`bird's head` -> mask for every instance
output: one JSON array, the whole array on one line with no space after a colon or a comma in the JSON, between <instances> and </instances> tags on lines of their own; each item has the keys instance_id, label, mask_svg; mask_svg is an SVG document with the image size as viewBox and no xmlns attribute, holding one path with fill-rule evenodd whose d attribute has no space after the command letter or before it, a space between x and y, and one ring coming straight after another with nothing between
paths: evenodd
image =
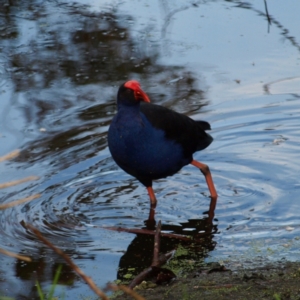
<instances>
[{"instance_id":1,"label":"bird's head","mask_svg":"<svg viewBox=\"0 0 300 300\"><path fill-rule=\"evenodd\" d=\"M150 100L147 94L141 89L140 84L138 81L134 80L130 80L121 85L119 89L117 98L118 104L134 105L142 101L146 102L150 102Z\"/></svg>"}]
</instances>

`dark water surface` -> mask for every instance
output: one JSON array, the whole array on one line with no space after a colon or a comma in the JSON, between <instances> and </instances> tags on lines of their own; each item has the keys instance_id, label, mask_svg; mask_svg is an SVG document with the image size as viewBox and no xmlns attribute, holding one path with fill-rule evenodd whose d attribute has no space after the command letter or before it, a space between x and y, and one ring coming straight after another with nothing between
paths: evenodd
<instances>
[{"instance_id":1,"label":"dark water surface","mask_svg":"<svg viewBox=\"0 0 300 300\"><path fill-rule=\"evenodd\" d=\"M299 260L300 232L299 212L300 208L299 158L300 148L300 25L299 17L300 3L295 1L286 6L286 1L267 2L270 20L266 17L264 1L152 1L85 1L73 2L32 0L28 1L1 1L0 14L0 157L19 147L21 155L14 160L0 164L0 183L33 175L40 176L39 180L0 190L1 204L41 192L41 198L0 212L0 248L32 257L34 263L24 263L0 254L0 295L32 300L37 297L35 283L37 279L46 291L59 263L63 263L63 272L60 281L67 299L78 299L93 294L56 255L25 228L26 222L36 226L48 239L67 253L100 287L124 275L118 267L126 268L138 261L137 267L145 267L136 257L144 256L146 266L151 260L152 242L131 234L104 230L101 226L119 226L127 228L143 228L149 212L149 201L145 188L115 165L107 147L106 135L111 118L116 112L115 99L118 86L128 79L138 79L152 101L188 115L211 123L214 142L209 148L195 155L195 159L207 163L210 167L219 196L214 224L215 233L201 240L190 258L199 261L225 261L232 269L239 264L250 264L255 257L263 262L282 259ZM156 219L161 220L165 231L189 234L203 229L209 202L209 194L203 175L195 168L188 166L172 177L155 182L154 187L158 200ZM163 240L163 251L178 247L178 242Z\"/></svg>"}]
</instances>

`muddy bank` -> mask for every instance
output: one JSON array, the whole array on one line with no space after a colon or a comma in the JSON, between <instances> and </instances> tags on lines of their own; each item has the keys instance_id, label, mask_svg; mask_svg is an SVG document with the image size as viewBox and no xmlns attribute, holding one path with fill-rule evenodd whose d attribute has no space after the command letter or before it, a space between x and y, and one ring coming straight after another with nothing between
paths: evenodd
<instances>
[{"instance_id":1,"label":"muddy bank","mask_svg":"<svg viewBox=\"0 0 300 300\"><path fill-rule=\"evenodd\" d=\"M178 278L166 285L136 290L143 296L148 300L155 300L159 299L168 300L182 299L186 300L193 299L271 299L279 300L288 299L300 299L300 263L290 262L282 262L258 268L247 269L241 268L234 271L228 270L218 267L213 267L209 266L205 269L198 270L186 276L186 278ZM128 296L122 295L114 299L132 299Z\"/></svg>"}]
</instances>

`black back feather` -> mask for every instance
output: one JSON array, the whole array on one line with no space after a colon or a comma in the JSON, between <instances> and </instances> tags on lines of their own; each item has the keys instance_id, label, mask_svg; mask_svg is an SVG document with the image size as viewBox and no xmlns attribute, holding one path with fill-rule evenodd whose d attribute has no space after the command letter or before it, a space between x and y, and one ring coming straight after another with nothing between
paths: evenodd
<instances>
[{"instance_id":1,"label":"black back feather","mask_svg":"<svg viewBox=\"0 0 300 300\"><path fill-rule=\"evenodd\" d=\"M142 102L140 108L140 110L146 117L155 128L163 130L167 139L174 140L182 146L185 157L191 157L191 160L194 152L202 150L209 146L213 140L211 136L204 131L212 129L211 128L209 123L204 121L196 121L182 114L176 112L165 107L153 104Z\"/></svg>"}]
</instances>

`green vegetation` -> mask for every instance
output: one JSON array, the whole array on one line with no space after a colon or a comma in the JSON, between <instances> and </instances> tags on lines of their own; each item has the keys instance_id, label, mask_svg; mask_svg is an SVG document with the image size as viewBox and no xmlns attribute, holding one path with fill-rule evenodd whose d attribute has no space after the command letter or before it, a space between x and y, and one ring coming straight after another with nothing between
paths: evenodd
<instances>
[{"instance_id":1,"label":"green vegetation","mask_svg":"<svg viewBox=\"0 0 300 300\"><path fill-rule=\"evenodd\" d=\"M40 300L53 300L53 297L56 286L58 282L59 277L61 273L62 265L59 265L57 269L54 277L53 282L50 288L48 295L49 296L45 298L45 296L38 281L36 281L37 290L40 298Z\"/></svg>"}]
</instances>

